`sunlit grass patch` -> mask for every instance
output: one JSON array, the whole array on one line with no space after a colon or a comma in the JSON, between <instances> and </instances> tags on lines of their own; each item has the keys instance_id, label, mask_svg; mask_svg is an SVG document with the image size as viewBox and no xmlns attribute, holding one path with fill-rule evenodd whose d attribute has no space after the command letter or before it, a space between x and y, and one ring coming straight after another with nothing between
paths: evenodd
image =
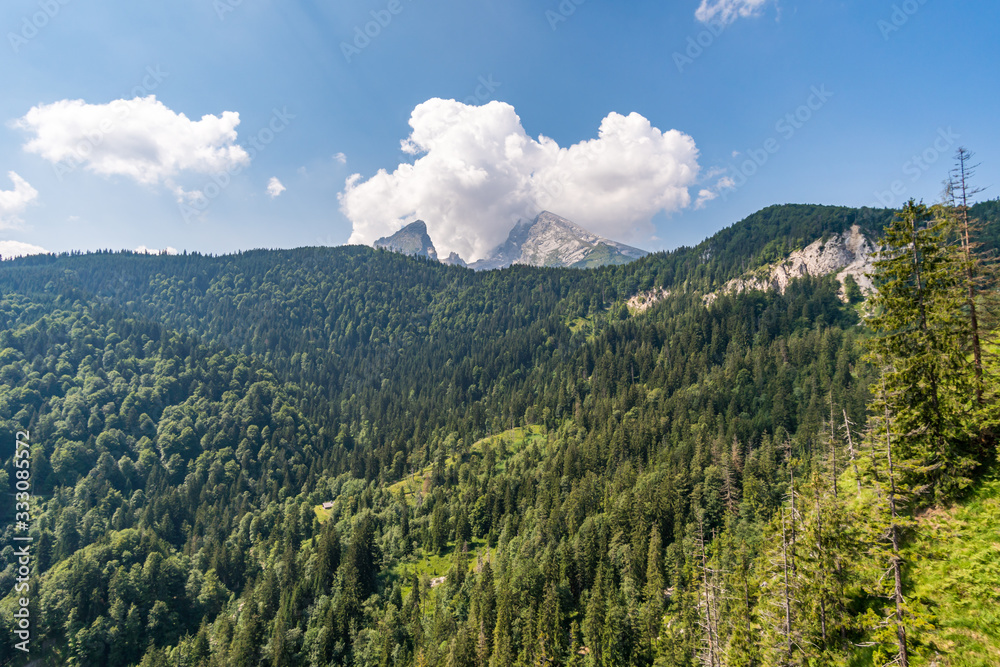
<instances>
[{"instance_id":1,"label":"sunlit grass patch","mask_svg":"<svg viewBox=\"0 0 1000 667\"><path fill-rule=\"evenodd\" d=\"M950 509L927 512L919 518L919 534L905 554L911 565L912 599L934 601L930 610L935 628L915 638L925 647L911 664L963 667L1000 665L1000 480L995 475L980 485L968 499Z\"/></svg>"}]
</instances>

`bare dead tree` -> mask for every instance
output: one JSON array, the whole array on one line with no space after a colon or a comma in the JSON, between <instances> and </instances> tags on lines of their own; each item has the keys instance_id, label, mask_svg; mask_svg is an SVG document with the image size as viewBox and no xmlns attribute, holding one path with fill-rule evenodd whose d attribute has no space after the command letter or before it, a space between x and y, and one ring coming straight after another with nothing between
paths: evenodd
<instances>
[{"instance_id":1,"label":"bare dead tree","mask_svg":"<svg viewBox=\"0 0 1000 667\"><path fill-rule=\"evenodd\" d=\"M821 561L819 572L821 579L819 598L820 608L820 623L822 640L825 644L827 640L826 597L826 571L823 566L822 561L824 555L823 528L823 520L822 507L820 497L819 482L820 476L817 474L817 482L814 486L815 494L816 520L817 524L816 529L816 542L817 556Z\"/></svg>"},{"instance_id":2,"label":"bare dead tree","mask_svg":"<svg viewBox=\"0 0 1000 667\"><path fill-rule=\"evenodd\" d=\"M707 654L703 658L707 660L708 667L715 667L720 663L716 660L719 656L719 647L717 627L712 609L713 605L713 593L711 584L709 580L709 571L704 532L703 517L699 512L699 544L701 552L703 587L703 606L705 614L704 626L706 647Z\"/></svg>"},{"instance_id":3,"label":"bare dead tree","mask_svg":"<svg viewBox=\"0 0 1000 667\"><path fill-rule=\"evenodd\" d=\"M978 280L977 271L979 263L976 251L978 245L973 238L973 234L977 227L977 222L969 217L970 200L984 190L972 186L971 181L979 165L970 164L975 154L960 146L955 155L956 165L951 174L947 190L952 199L958 220L965 265L967 294L966 300L969 313L976 382L975 388L977 404L982 408L983 402L983 369L982 346L976 300L978 289Z\"/></svg>"},{"instance_id":4,"label":"bare dead tree","mask_svg":"<svg viewBox=\"0 0 1000 667\"><path fill-rule=\"evenodd\" d=\"M835 431L834 414L834 406L832 392L832 388L829 393L830 418L829 423L830 434L829 435L831 451L831 464L832 488L834 497L836 500L838 496L837 471L837 440Z\"/></svg>"},{"instance_id":5,"label":"bare dead tree","mask_svg":"<svg viewBox=\"0 0 1000 667\"><path fill-rule=\"evenodd\" d=\"M782 561L784 584L784 592L783 597L785 621L784 634L785 634L787 655L790 662L793 650L791 598L789 570L788 545L784 508L781 508L782 540Z\"/></svg>"},{"instance_id":6,"label":"bare dead tree","mask_svg":"<svg viewBox=\"0 0 1000 667\"><path fill-rule=\"evenodd\" d=\"M889 410L888 401L885 401L885 442L887 462L887 473L889 485L887 494L890 517L889 533L892 549L891 565L894 578L895 619L898 650L898 659L901 667L909 667L907 641L904 617L904 601L902 591L902 560L900 554L900 544L899 523L896 500L898 495L893 457L891 430L891 418ZM885 381L883 373L882 385L883 397L885 394Z\"/></svg>"},{"instance_id":7,"label":"bare dead tree","mask_svg":"<svg viewBox=\"0 0 1000 667\"><path fill-rule=\"evenodd\" d=\"M796 508L795 501L796 497L795 484L794 469L792 457L792 443L790 439L785 440L786 459L789 475L789 489L788 494L790 505L790 524L789 558L790 566L793 578L795 574L795 556L796 534L795 526Z\"/></svg>"},{"instance_id":8,"label":"bare dead tree","mask_svg":"<svg viewBox=\"0 0 1000 667\"><path fill-rule=\"evenodd\" d=\"M843 409L844 425L848 443L849 456L852 464L856 479L859 494L861 491L861 478L857 464L851 429L851 423L849 420L845 409Z\"/></svg>"}]
</instances>

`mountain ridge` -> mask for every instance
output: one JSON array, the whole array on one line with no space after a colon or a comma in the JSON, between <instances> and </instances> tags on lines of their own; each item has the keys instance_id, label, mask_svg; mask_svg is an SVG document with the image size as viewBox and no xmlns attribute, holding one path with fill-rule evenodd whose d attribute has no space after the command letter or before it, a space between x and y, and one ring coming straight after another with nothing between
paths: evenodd
<instances>
[{"instance_id":1,"label":"mountain ridge","mask_svg":"<svg viewBox=\"0 0 1000 667\"><path fill-rule=\"evenodd\" d=\"M372 246L408 255L432 259L448 265L457 265L479 271L506 268L515 264L543 267L576 268L594 268L599 266L625 264L645 256L649 253L591 232L567 219L547 211L542 211L532 220L521 219L514 226L505 242L495 247L487 257L468 263L453 251L445 258L440 258L424 222L420 220L410 223L392 235L376 240Z\"/></svg>"},{"instance_id":2,"label":"mountain ridge","mask_svg":"<svg viewBox=\"0 0 1000 667\"><path fill-rule=\"evenodd\" d=\"M600 236L589 231L567 219L547 211L543 211L531 221L521 219L511 231L506 241L495 249L488 258L472 263L471 267L478 270L502 268L515 264L535 266L589 268L611 264L623 264L645 256L647 252Z\"/></svg>"}]
</instances>

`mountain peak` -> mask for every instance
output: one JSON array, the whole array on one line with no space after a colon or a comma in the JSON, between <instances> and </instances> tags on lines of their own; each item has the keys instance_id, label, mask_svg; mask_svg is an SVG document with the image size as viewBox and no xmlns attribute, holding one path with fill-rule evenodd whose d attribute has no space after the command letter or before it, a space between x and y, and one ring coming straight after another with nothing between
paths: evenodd
<instances>
[{"instance_id":1,"label":"mountain peak","mask_svg":"<svg viewBox=\"0 0 1000 667\"><path fill-rule=\"evenodd\" d=\"M391 251L413 256L426 257L432 259L438 259L436 250L428 234L425 222L420 219L407 225L391 236L381 238L375 241L374 247L386 249Z\"/></svg>"},{"instance_id":2,"label":"mountain peak","mask_svg":"<svg viewBox=\"0 0 1000 667\"><path fill-rule=\"evenodd\" d=\"M533 219L520 219L511 230L506 241L491 252L489 256L468 265L454 251L447 258L439 258L424 221L418 220L407 225L391 236L381 238L374 242L373 246L408 255L430 258L449 265L467 266L476 270L503 268L516 264L551 267L589 268L611 264L626 264L649 253L602 237L589 231L567 219L548 211L542 211Z\"/></svg>"},{"instance_id":3,"label":"mountain peak","mask_svg":"<svg viewBox=\"0 0 1000 667\"><path fill-rule=\"evenodd\" d=\"M490 256L471 265L478 270L501 268L515 264L542 266L587 268L609 264L623 264L646 255L645 251L606 239L583 228L569 220L548 211L542 211L532 220L520 219L511 231L506 242L496 248Z\"/></svg>"}]
</instances>

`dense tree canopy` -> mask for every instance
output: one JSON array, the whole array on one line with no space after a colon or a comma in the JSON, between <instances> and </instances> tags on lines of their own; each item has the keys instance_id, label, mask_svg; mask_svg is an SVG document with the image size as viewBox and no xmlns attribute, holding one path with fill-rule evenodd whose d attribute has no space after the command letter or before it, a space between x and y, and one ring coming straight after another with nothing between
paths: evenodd
<instances>
[{"instance_id":1,"label":"dense tree canopy","mask_svg":"<svg viewBox=\"0 0 1000 667\"><path fill-rule=\"evenodd\" d=\"M885 467L863 434L878 366L863 362L865 304L841 302L834 277L794 280L785 292L722 295L708 306L702 296L737 275L855 223L874 233L892 222L893 211L791 206L769 208L697 246L597 270L512 269L480 273L360 247L247 252L223 257L113 253L23 258L0 266L0 460L12 460L16 430L30 431L35 550L34 650L60 665L673 665L832 664L866 639L880 614L871 578L876 557L874 497L883 487L868 481ZM3 513L1 592L14 586L12 520ZM627 297L657 286L672 295L641 315L628 312ZM7 626L0 628L0 662L18 660ZM959 452L963 465L986 445L970 435ZM0 600L1 624L9 624L14 597ZM975 210L985 220L998 209L990 202Z\"/></svg>"}]
</instances>

